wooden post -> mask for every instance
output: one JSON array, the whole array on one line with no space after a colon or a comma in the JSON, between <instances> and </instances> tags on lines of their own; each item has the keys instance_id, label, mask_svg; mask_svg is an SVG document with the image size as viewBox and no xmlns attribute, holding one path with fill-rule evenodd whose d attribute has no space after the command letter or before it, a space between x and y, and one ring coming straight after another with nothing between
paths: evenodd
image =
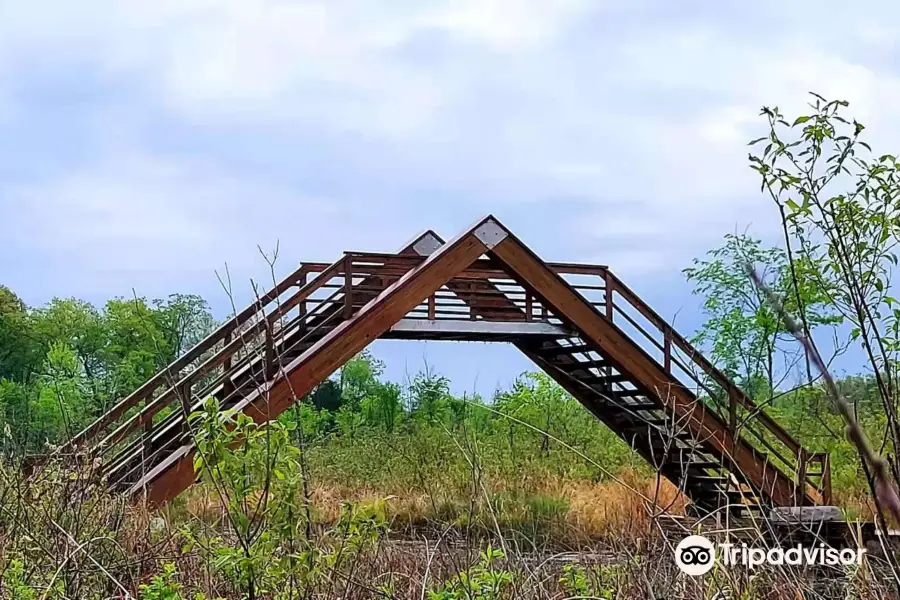
<instances>
[{"instance_id":1,"label":"wooden post","mask_svg":"<svg viewBox=\"0 0 900 600\"><path fill-rule=\"evenodd\" d=\"M427 305L428 315L429 320L436 320L436 303L435 294L433 294L428 297Z\"/></svg>"},{"instance_id":2,"label":"wooden post","mask_svg":"<svg viewBox=\"0 0 900 600\"><path fill-rule=\"evenodd\" d=\"M344 319L349 320L353 314L353 309L352 276L352 260L349 255L344 258Z\"/></svg>"},{"instance_id":3,"label":"wooden post","mask_svg":"<svg viewBox=\"0 0 900 600\"><path fill-rule=\"evenodd\" d=\"M531 321L533 316L533 302L532 297L530 292L526 291L525 306L525 321Z\"/></svg>"},{"instance_id":4,"label":"wooden post","mask_svg":"<svg viewBox=\"0 0 900 600\"><path fill-rule=\"evenodd\" d=\"M795 505L799 506L803 506L806 493L807 477L807 464L809 456L805 448L801 447L798 453L798 468L797 485L795 497Z\"/></svg>"},{"instance_id":5,"label":"wooden post","mask_svg":"<svg viewBox=\"0 0 900 600\"><path fill-rule=\"evenodd\" d=\"M190 425L188 421L191 411L192 403L191 388L192 384L190 382L186 382L179 387L177 392L179 399L182 404L182 412L185 414L182 422L182 434L188 434L190 430Z\"/></svg>"},{"instance_id":6,"label":"wooden post","mask_svg":"<svg viewBox=\"0 0 900 600\"><path fill-rule=\"evenodd\" d=\"M308 299L303 299L298 306L298 313L299 317L298 322L301 333L306 329L307 300ZM299 285L300 289L306 288L308 272L304 271Z\"/></svg>"},{"instance_id":7,"label":"wooden post","mask_svg":"<svg viewBox=\"0 0 900 600\"><path fill-rule=\"evenodd\" d=\"M614 309L613 300L614 286L609 271L604 272L605 290L605 309L606 317L611 323L613 320L613 307Z\"/></svg>"},{"instance_id":8,"label":"wooden post","mask_svg":"<svg viewBox=\"0 0 900 600\"><path fill-rule=\"evenodd\" d=\"M144 460L152 453L152 443L151 445L153 429L153 415L147 415L143 423L142 444L143 448Z\"/></svg>"},{"instance_id":9,"label":"wooden post","mask_svg":"<svg viewBox=\"0 0 900 600\"><path fill-rule=\"evenodd\" d=\"M822 472L821 481L823 501L823 505L831 505L832 501L832 488L830 464L830 459L829 454L824 452L819 454Z\"/></svg>"},{"instance_id":10,"label":"wooden post","mask_svg":"<svg viewBox=\"0 0 900 600\"><path fill-rule=\"evenodd\" d=\"M232 378L228 375L232 368L232 364L233 352L226 357L223 363L223 373L225 376L223 383L223 399L228 397L234 390L234 386ZM224 340L224 346L227 347L232 342L233 330L229 329L226 334Z\"/></svg>"},{"instance_id":11,"label":"wooden post","mask_svg":"<svg viewBox=\"0 0 900 600\"><path fill-rule=\"evenodd\" d=\"M274 342L273 325L270 321L266 320L265 335L265 354L264 358L265 372L265 378L267 381L273 378L276 372L276 361L274 349Z\"/></svg>"},{"instance_id":12,"label":"wooden post","mask_svg":"<svg viewBox=\"0 0 900 600\"><path fill-rule=\"evenodd\" d=\"M664 369L667 373L671 373L671 337L668 328L664 328L664 346L663 350L664 354Z\"/></svg>"}]
</instances>

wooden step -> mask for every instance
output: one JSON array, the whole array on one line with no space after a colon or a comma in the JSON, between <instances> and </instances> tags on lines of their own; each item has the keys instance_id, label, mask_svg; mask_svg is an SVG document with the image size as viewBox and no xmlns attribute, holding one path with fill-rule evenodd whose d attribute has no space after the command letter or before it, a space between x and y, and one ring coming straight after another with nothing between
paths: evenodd
<instances>
[{"instance_id":1,"label":"wooden step","mask_svg":"<svg viewBox=\"0 0 900 600\"><path fill-rule=\"evenodd\" d=\"M731 481L729 477L723 476L697 475L688 475L686 478L690 481L694 482L715 484L718 483L728 483Z\"/></svg>"},{"instance_id":2,"label":"wooden step","mask_svg":"<svg viewBox=\"0 0 900 600\"><path fill-rule=\"evenodd\" d=\"M694 469L705 469L720 468L724 468L721 463L713 461L700 461L696 462L692 462L685 465L689 468Z\"/></svg>"},{"instance_id":3,"label":"wooden step","mask_svg":"<svg viewBox=\"0 0 900 600\"><path fill-rule=\"evenodd\" d=\"M594 369L602 369L610 367L610 364L600 360L596 361L592 360L590 361L577 361L569 363L565 363L553 362L554 366L561 370L571 374L574 371ZM600 377L595 375L587 375L586 377ZM625 381L624 377L621 381Z\"/></svg>"},{"instance_id":4,"label":"wooden step","mask_svg":"<svg viewBox=\"0 0 900 600\"><path fill-rule=\"evenodd\" d=\"M549 348L544 348L537 350L537 353L544 357L554 357L569 356L573 354L593 351L592 347L586 344L574 344L576 345L568 346L556 345Z\"/></svg>"},{"instance_id":5,"label":"wooden step","mask_svg":"<svg viewBox=\"0 0 900 600\"><path fill-rule=\"evenodd\" d=\"M612 407L631 410L629 411L642 412L654 410L666 410L663 406L653 403L633 403L635 404L619 403L615 404L607 402L606 404Z\"/></svg>"}]
</instances>

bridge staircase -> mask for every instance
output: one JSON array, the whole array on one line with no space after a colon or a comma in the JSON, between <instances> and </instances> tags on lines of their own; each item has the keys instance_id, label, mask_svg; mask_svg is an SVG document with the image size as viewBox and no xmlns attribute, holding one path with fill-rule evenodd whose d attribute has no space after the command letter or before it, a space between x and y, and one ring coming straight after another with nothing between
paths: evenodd
<instances>
[{"instance_id":1,"label":"bridge staircase","mask_svg":"<svg viewBox=\"0 0 900 600\"><path fill-rule=\"evenodd\" d=\"M106 485L158 505L167 502L196 481L193 465L194 444L188 415L202 407L205 398L216 397L223 409L242 411L259 423L277 417L376 339L395 339L504 342L513 344L691 499L699 512L723 510L739 515L775 506L822 505L831 501L828 455L809 452L634 293L605 266L544 262L494 217L489 216L447 243L429 230L396 253L347 252L334 263L306 263L114 407L57 451L99 458Z\"/></svg>"}]
</instances>

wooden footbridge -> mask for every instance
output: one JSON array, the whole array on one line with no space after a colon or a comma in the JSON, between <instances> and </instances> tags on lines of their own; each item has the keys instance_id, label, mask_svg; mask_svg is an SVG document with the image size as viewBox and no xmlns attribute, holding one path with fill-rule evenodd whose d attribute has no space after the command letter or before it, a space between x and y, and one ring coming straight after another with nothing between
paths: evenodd
<instances>
[{"instance_id":1,"label":"wooden footbridge","mask_svg":"<svg viewBox=\"0 0 900 600\"><path fill-rule=\"evenodd\" d=\"M305 263L251 306L241 312L71 440L61 452L85 452L99 460L108 485L158 505L171 499L194 483L192 433L184 414L199 409L205 397L216 396L223 408L240 410L259 422L271 420L307 394L376 339L495 341L513 344L690 497L697 508L708 512L725 507L736 513L773 506L807 506L831 503L828 455L809 452L604 266L544 262L494 217L488 216L448 243L427 231L397 253L347 252L333 264Z\"/></svg>"}]
</instances>

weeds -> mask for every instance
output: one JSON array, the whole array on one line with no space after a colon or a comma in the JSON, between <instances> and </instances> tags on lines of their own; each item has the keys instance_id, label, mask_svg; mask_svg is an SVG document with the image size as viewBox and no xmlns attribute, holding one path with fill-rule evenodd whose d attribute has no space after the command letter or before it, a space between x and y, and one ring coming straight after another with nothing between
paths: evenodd
<instances>
[{"instance_id":1,"label":"weeds","mask_svg":"<svg viewBox=\"0 0 900 600\"><path fill-rule=\"evenodd\" d=\"M195 466L212 474L181 503L156 516L109 495L91 481L89 464L76 471L52 464L27 477L7 466L0 488L4 518L0 532L0 599L19 600L131 598L154 600L349 598L427 598L431 600L497 600L511 598L732 598L776 600L782 598L887 598L885 575L876 561L855 572L821 574L762 569L752 572L719 569L701 580L687 577L675 569L669 539L654 525L650 508L627 490L634 485L649 491L656 483L640 473L621 473L628 486L607 482L557 480L545 473L546 481L533 487L487 476L484 488L443 489L441 502L421 491L395 496L376 486L313 487L314 522L307 536L294 447L288 443L290 429L276 422L260 426L210 407L194 417L204 457Z\"/></svg>"}]
</instances>

